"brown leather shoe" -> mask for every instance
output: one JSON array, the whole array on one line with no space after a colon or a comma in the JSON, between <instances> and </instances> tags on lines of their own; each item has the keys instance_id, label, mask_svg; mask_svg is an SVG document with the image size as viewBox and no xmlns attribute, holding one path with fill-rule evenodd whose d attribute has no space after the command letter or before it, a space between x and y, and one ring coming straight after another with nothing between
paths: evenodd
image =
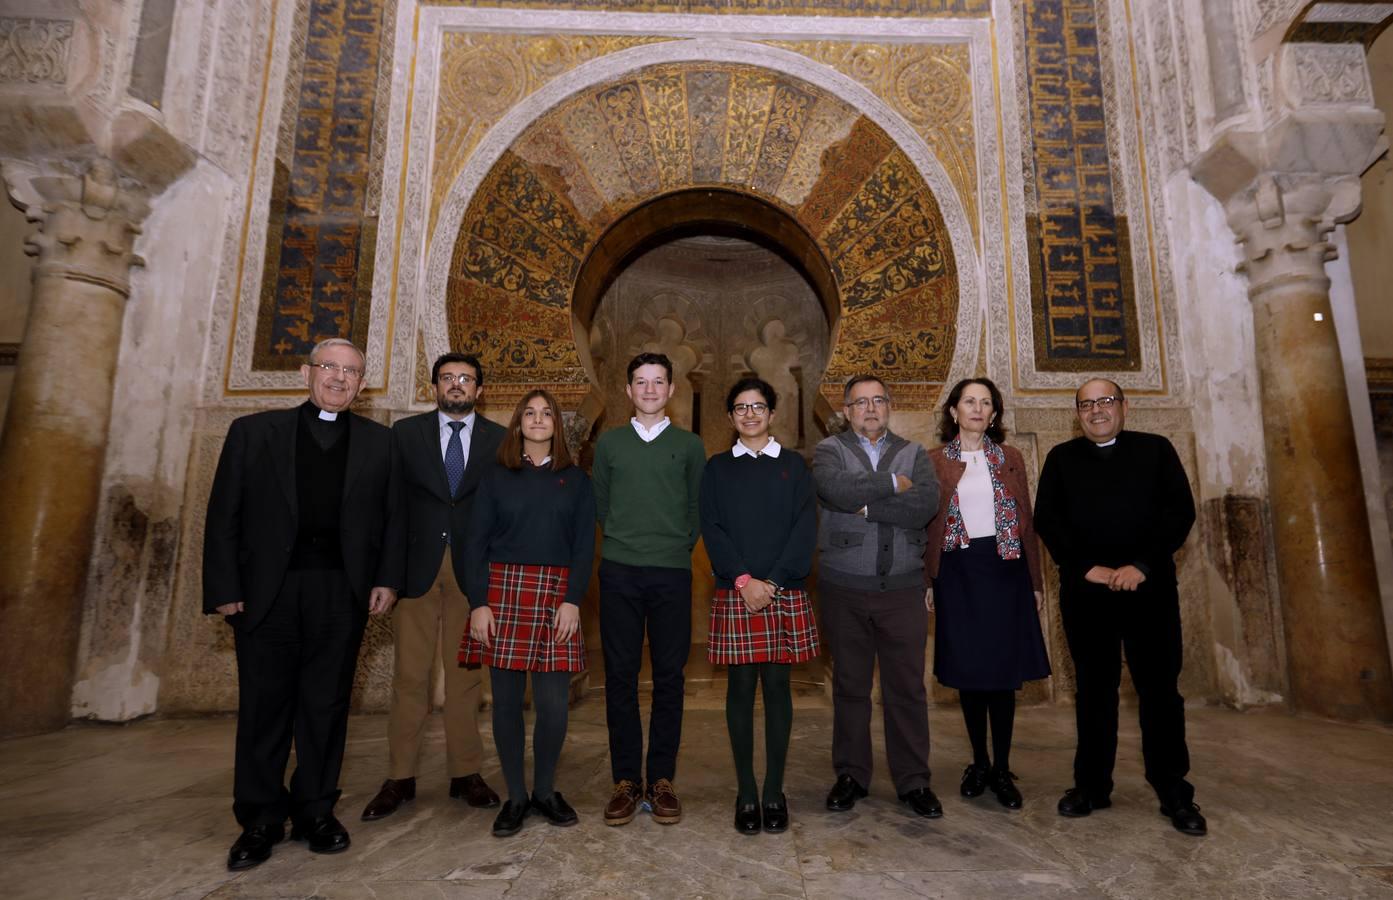
<instances>
[{"instance_id":1,"label":"brown leather shoe","mask_svg":"<svg viewBox=\"0 0 1393 900\"><path fill-rule=\"evenodd\" d=\"M403 779L386 779L376 796L365 807L361 815L362 821L370 821L380 819L390 815L396 811L402 803L414 800L416 786L414 777Z\"/></svg>"},{"instance_id":2,"label":"brown leather shoe","mask_svg":"<svg viewBox=\"0 0 1393 900\"><path fill-rule=\"evenodd\" d=\"M674 824L680 821L682 814L682 806L669 779L659 779L649 790L648 797L651 807L653 820L661 824Z\"/></svg>"},{"instance_id":3,"label":"brown leather shoe","mask_svg":"<svg viewBox=\"0 0 1393 900\"><path fill-rule=\"evenodd\" d=\"M490 788L478 773L462 777L456 777L451 779L449 794L452 799L464 799L470 807L485 808L497 807L500 802L499 796Z\"/></svg>"},{"instance_id":4,"label":"brown leather shoe","mask_svg":"<svg viewBox=\"0 0 1393 900\"><path fill-rule=\"evenodd\" d=\"M622 826L632 821L636 814L643 795L639 785L626 779L615 783L613 794L604 811L603 819L606 826Z\"/></svg>"}]
</instances>

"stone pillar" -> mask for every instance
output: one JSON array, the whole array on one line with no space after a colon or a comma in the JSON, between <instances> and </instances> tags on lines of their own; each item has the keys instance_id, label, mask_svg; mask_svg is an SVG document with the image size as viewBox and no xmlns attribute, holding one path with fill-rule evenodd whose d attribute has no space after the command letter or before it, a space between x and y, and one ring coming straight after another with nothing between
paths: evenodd
<instances>
[{"instance_id":1,"label":"stone pillar","mask_svg":"<svg viewBox=\"0 0 1393 900\"><path fill-rule=\"evenodd\" d=\"M5 162L4 175L12 196L37 228L25 250L39 259L34 270L32 304L0 446L0 484L4 484L5 502L0 505L0 737L54 730L68 722L84 590L111 414L112 392L131 266L141 263L131 248L148 208L142 194L121 183L111 162L98 158L80 174L44 174L24 164Z\"/></svg>"},{"instance_id":2,"label":"stone pillar","mask_svg":"<svg viewBox=\"0 0 1393 900\"><path fill-rule=\"evenodd\" d=\"M1335 718L1393 720L1393 682L1353 426L1323 263L1334 252L1325 239L1337 220L1353 215L1358 207L1358 182L1350 178L1261 174L1226 203L1229 221L1242 244L1253 312L1270 495L1292 700L1297 710Z\"/></svg>"}]
</instances>

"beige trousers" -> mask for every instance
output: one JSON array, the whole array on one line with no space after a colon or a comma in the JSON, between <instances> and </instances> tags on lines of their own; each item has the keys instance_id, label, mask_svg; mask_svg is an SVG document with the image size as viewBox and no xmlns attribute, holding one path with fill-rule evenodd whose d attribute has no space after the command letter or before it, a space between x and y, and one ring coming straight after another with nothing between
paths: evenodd
<instances>
[{"instance_id":1,"label":"beige trousers","mask_svg":"<svg viewBox=\"0 0 1393 900\"><path fill-rule=\"evenodd\" d=\"M416 775L423 732L433 702L432 677L438 648L443 662L445 695L444 712L448 775L453 778L476 773L482 769L483 747L478 728L478 714L482 697L482 669L468 670L457 665L458 648L469 619L470 607L454 576L450 551L447 547L437 579L425 596L399 600L393 615L395 645L393 681L389 720L390 779L404 779Z\"/></svg>"}]
</instances>

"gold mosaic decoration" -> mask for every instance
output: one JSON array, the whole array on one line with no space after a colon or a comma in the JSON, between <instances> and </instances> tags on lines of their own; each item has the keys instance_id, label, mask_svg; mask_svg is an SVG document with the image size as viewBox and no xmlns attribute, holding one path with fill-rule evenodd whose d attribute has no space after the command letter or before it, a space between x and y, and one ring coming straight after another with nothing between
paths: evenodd
<instances>
[{"instance_id":1,"label":"gold mosaic decoration","mask_svg":"<svg viewBox=\"0 0 1393 900\"><path fill-rule=\"evenodd\" d=\"M906 119L939 159L961 198L975 237L980 239L980 224L978 220L976 154L972 114L969 46L965 43L930 43L895 45L828 41L788 42L767 41L768 45L790 50L821 63L861 83Z\"/></svg>"},{"instance_id":2,"label":"gold mosaic decoration","mask_svg":"<svg viewBox=\"0 0 1393 900\"><path fill-rule=\"evenodd\" d=\"M745 14L875 16L919 17L929 15L986 16L991 14L991 0L606 0L602 4L591 0L453 0L422 0L423 5L475 8L590 10L598 8L614 12L713 14Z\"/></svg>"},{"instance_id":3,"label":"gold mosaic decoration","mask_svg":"<svg viewBox=\"0 0 1393 900\"><path fill-rule=\"evenodd\" d=\"M446 300L450 347L479 353L494 386L546 383L577 403L589 385L572 333L571 298L586 257L611 224L643 203L673 191L713 188L745 192L782 210L813 237L835 279L842 306L842 328L825 379L838 384L857 371L876 370L906 397L934 397L952 362L958 303L957 267L939 204L911 162L879 127L839 99L801 80L756 66L704 62L655 65L583 91L543 115L505 152L476 191L460 225L451 265Z\"/></svg>"},{"instance_id":4,"label":"gold mosaic decoration","mask_svg":"<svg viewBox=\"0 0 1393 900\"><path fill-rule=\"evenodd\" d=\"M534 35L448 32L442 38L440 64L440 85L431 190L430 225L432 232L442 202L480 139L516 104L557 77L593 59L636 46L673 40L665 37L645 36L598 36Z\"/></svg>"}]
</instances>

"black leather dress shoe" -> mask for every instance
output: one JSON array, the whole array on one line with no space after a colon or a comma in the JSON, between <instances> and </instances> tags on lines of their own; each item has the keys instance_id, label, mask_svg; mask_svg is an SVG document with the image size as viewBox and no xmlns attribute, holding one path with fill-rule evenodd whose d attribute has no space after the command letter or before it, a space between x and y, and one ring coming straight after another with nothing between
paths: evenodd
<instances>
[{"instance_id":1,"label":"black leather dress shoe","mask_svg":"<svg viewBox=\"0 0 1393 900\"><path fill-rule=\"evenodd\" d=\"M1201 814L1197 805L1192 802L1171 807L1162 806L1160 812L1170 818L1173 826L1177 830L1188 835L1199 836L1207 835L1207 822Z\"/></svg>"},{"instance_id":2,"label":"black leather dress shoe","mask_svg":"<svg viewBox=\"0 0 1393 900\"><path fill-rule=\"evenodd\" d=\"M1021 809L1023 805L1023 798L1020 791L1015 787L1014 783L1016 776L1008 770L993 769L990 778L990 786L1002 806L1008 809L1015 810Z\"/></svg>"},{"instance_id":3,"label":"black leather dress shoe","mask_svg":"<svg viewBox=\"0 0 1393 900\"><path fill-rule=\"evenodd\" d=\"M864 798L868 795L868 791L858 783L848 774L841 774L826 797L826 805L829 810L836 811L848 811L852 809L858 799Z\"/></svg>"},{"instance_id":4,"label":"black leather dress shoe","mask_svg":"<svg viewBox=\"0 0 1393 900\"><path fill-rule=\"evenodd\" d=\"M576 825L578 821L578 817L574 809L565 801L560 792L553 792L552 796L544 800L534 794L531 800L531 809L537 811L545 817L551 825L565 827Z\"/></svg>"},{"instance_id":5,"label":"black leather dress shoe","mask_svg":"<svg viewBox=\"0 0 1393 900\"><path fill-rule=\"evenodd\" d=\"M1067 817L1081 817L1088 816L1094 810L1107 808L1111 806L1110 798L1106 797L1091 796L1083 789L1075 787L1068 789L1058 803L1057 808L1060 815Z\"/></svg>"},{"instance_id":6,"label":"black leather dress shoe","mask_svg":"<svg viewBox=\"0 0 1393 900\"><path fill-rule=\"evenodd\" d=\"M360 816L363 821L371 821L383 818L392 814L404 803L415 799L416 783L414 777L403 779L386 779L376 796L367 805Z\"/></svg>"},{"instance_id":7,"label":"black leather dress shoe","mask_svg":"<svg viewBox=\"0 0 1393 900\"><path fill-rule=\"evenodd\" d=\"M530 806L529 802L515 803L510 800L504 804L494 821L492 828L492 834L497 837L511 836L519 831L528 815Z\"/></svg>"},{"instance_id":8,"label":"black leather dress shoe","mask_svg":"<svg viewBox=\"0 0 1393 900\"><path fill-rule=\"evenodd\" d=\"M295 824L291 833L291 840L306 840L311 853L330 854L345 851L350 845L350 837L347 829L331 814L302 824Z\"/></svg>"},{"instance_id":9,"label":"black leather dress shoe","mask_svg":"<svg viewBox=\"0 0 1393 900\"><path fill-rule=\"evenodd\" d=\"M782 793L777 801L766 801L762 806L763 831L770 833L782 833L788 829L789 819L786 797Z\"/></svg>"},{"instance_id":10,"label":"black leather dress shoe","mask_svg":"<svg viewBox=\"0 0 1393 900\"><path fill-rule=\"evenodd\" d=\"M734 818L735 829L740 833L746 835L754 835L760 833L762 826L760 804L752 802L742 802L737 800Z\"/></svg>"},{"instance_id":11,"label":"black leather dress shoe","mask_svg":"<svg viewBox=\"0 0 1393 900\"><path fill-rule=\"evenodd\" d=\"M270 858L273 846L284 839L284 824L253 826L244 830L229 851L227 866L230 871L239 871L255 867Z\"/></svg>"},{"instance_id":12,"label":"black leather dress shoe","mask_svg":"<svg viewBox=\"0 0 1393 900\"><path fill-rule=\"evenodd\" d=\"M927 787L923 787L899 794L899 799L910 807L917 815L927 818L937 818L942 816L943 810L940 802L931 789Z\"/></svg>"},{"instance_id":13,"label":"black leather dress shoe","mask_svg":"<svg viewBox=\"0 0 1393 900\"><path fill-rule=\"evenodd\" d=\"M490 808L498 806L500 802L500 798L486 783L478 773L466 776L452 778L448 795L453 799L464 799L469 806L479 808Z\"/></svg>"},{"instance_id":14,"label":"black leather dress shoe","mask_svg":"<svg viewBox=\"0 0 1393 900\"><path fill-rule=\"evenodd\" d=\"M970 798L975 798L983 794L987 786L991 770L989 765L980 765L975 763L965 767L960 787L960 792L963 797Z\"/></svg>"}]
</instances>

